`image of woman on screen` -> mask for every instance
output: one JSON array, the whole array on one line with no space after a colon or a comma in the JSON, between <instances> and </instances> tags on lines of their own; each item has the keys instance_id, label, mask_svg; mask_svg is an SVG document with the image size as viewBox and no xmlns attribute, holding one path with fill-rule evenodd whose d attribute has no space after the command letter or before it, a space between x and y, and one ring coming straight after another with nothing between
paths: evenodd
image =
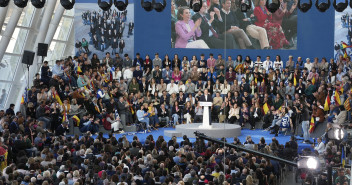
<instances>
[{"instance_id":1,"label":"image of woman on screen","mask_svg":"<svg viewBox=\"0 0 352 185\"><path fill-rule=\"evenodd\" d=\"M175 48L209 48L207 44L202 40L196 40L196 37L200 37L201 36L201 32L200 25L202 20L200 19L194 22L191 18L191 14L189 8L187 7L179 7L177 14L178 21L177 21L175 26L176 34Z\"/></svg>"},{"instance_id":2,"label":"image of woman on screen","mask_svg":"<svg viewBox=\"0 0 352 185\"><path fill-rule=\"evenodd\" d=\"M257 18L257 20L255 23L255 25L265 28L267 32L270 46L272 47L272 49L290 48L290 44L287 40L281 27L280 24L274 23L272 21L272 13L268 11L265 5L266 4L266 0L256 0L255 5L254 14Z\"/></svg>"}]
</instances>

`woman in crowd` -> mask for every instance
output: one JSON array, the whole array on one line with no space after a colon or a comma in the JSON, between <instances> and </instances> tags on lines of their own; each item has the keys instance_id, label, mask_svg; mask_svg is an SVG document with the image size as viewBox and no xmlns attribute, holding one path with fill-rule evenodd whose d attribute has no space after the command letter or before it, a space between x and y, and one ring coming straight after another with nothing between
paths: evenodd
<instances>
[{"instance_id":1,"label":"woman in crowd","mask_svg":"<svg viewBox=\"0 0 352 185\"><path fill-rule=\"evenodd\" d=\"M173 72L172 73L172 78L174 79L175 83L177 83L181 80L182 76L182 72L180 71L178 67L175 67Z\"/></svg>"},{"instance_id":2,"label":"woman in crowd","mask_svg":"<svg viewBox=\"0 0 352 185\"><path fill-rule=\"evenodd\" d=\"M202 35L201 31L200 26L202 19L198 19L197 21L193 22L192 18L191 20L191 16L190 9L187 7L179 7L178 9L177 16L178 20L175 25L176 35L175 48L198 48L209 49L208 45L203 41L205 40L195 40Z\"/></svg>"},{"instance_id":3,"label":"woman in crowd","mask_svg":"<svg viewBox=\"0 0 352 185\"><path fill-rule=\"evenodd\" d=\"M173 124L174 126L179 124L180 123L179 120L181 116L182 110L180 108L178 101L175 101L173 106L172 108L172 112Z\"/></svg>"},{"instance_id":4,"label":"woman in crowd","mask_svg":"<svg viewBox=\"0 0 352 185\"><path fill-rule=\"evenodd\" d=\"M187 101L183 111L184 118L186 119L186 124L188 124L192 123L192 119L194 116L194 110L192 105L190 101Z\"/></svg>"},{"instance_id":5,"label":"woman in crowd","mask_svg":"<svg viewBox=\"0 0 352 185\"><path fill-rule=\"evenodd\" d=\"M167 65L168 66L171 67L171 61L168 55L166 54L164 59L162 63L162 69L165 69Z\"/></svg>"},{"instance_id":6,"label":"woman in crowd","mask_svg":"<svg viewBox=\"0 0 352 185\"><path fill-rule=\"evenodd\" d=\"M233 124L234 123L240 119L240 108L239 108L237 103L232 104L234 105L230 104L230 109L228 119L229 119L229 123Z\"/></svg>"},{"instance_id":7,"label":"woman in crowd","mask_svg":"<svg viewBox=\"0 0 352 185\"><path fill-rule=\"evenodd\" d=\"M290 43L288 42L282 29L280 25L280 24L272 22L272 13L268 11L265 5L266 4L266 0L256 0L255 3L254 15L257 17L257 22L256 20L255 25L260 26L265 28L267 32L270 46L274 49L279 49L284 48L282 47L289 48L290 47Z\"/></svg>"}]
</instances>

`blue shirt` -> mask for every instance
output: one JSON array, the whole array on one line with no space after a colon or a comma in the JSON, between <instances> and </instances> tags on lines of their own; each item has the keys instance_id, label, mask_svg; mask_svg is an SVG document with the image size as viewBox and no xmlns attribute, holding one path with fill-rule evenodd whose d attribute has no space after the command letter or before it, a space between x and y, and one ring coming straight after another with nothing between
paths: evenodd
<instances>
[{"instance_id":1,"label":"blue shirt","mask_svg":"<svg viewBox=\"0 0 352 185\"><path fill-rule=\"evenodd\" d=\"M62 66L57 65L54 65L52 69L52 74L55 75L62 76L64 72L63 71L61 67Z\"/></svg>"}]
</instances>

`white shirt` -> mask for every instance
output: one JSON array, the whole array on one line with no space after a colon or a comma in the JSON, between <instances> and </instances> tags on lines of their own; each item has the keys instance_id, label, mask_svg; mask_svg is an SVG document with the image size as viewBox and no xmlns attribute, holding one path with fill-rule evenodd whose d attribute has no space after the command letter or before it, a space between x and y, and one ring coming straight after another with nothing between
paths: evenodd
<instances>
[{"instance_id":1,"label":"white shirt","mask_svg":"<svg viewBox=\"0 0 352 185\"><path fill-rule=\"evenodd\" d=\"M279 69L281 72L281 70L283 67L283 61L275 61L274 64L274 68L273 66L274 70Z\"/></svg>"},{"instance_id":2,"label":"white shirt","mask_svg":"<svg viewBox=\"0 0 352 185\"><path fill-rule=\"evenodd\" d=\"M304 66L304 67L308 69L309 73L310 72L313 66L313 64L311 63L307 64L309 63L305 63Z\"/></svg>"},{"instance_id":3,"label":"white shirt","mask_svg":"<svg viewBox=\"0 0 352 185\"><path fill-rule=\"evenodd\" d=\"M178 87L179 93L180 91L185 92L185 85L183 83L182 85L178 85Z\"/></svg>"},{"instance_id":4,"label":"white shirt","mask_svg":"<svg viewBox=\"0 0 352 185\"><path fill-rule=\"evenodd\" d=\"M268 73L269 69L270 68L271 68L273 64L273 62L271 61L265 60L263 63L263 67Z\"/></svg>"},{"instance_id":5,"label":"white shirt","mask_svg":"<svg viewBox=\"0 0 352 185\"><path fill-rule=\"evenodd\" d=\"M318 143L314 148L314 150L316 150L320 155L324 153L325 149L325 144L322 142Z\"/></svg>"},{"instance_id":6,"label":"white shirt","mask_svg":"<svg viewBox=\"0 0 352 185\"><path fill-rule=\"evenodd\" d=\"M167 89L166 90L170 95L174 93L178 94L177 93L179 92L178 85L173 83L172 85L171 83L167 85Z\"/></svg>"},{"instance_id":7,"label":"white shirt","mask_svg":"<svg viewBox=\"0 0 352 185\"><path fill-rule=\"evenodd\" d=\"M132 79L133 75L133 72L129 69L127 69L125 70L123 75L124 79L129 79L127 80Z\"/></svg>"}]
</instances>

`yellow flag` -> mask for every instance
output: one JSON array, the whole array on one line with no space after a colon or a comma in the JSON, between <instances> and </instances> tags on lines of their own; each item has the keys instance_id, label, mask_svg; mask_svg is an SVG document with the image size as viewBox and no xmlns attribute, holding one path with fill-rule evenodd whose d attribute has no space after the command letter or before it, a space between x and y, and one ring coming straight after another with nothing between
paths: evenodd
<instances>
[{"instance_id":1,"label":"yellow flag","mask_svg":"<svg viewBox=\"0 0 352 185\"><path fill-rule=\"evenodd\" d=\"M329 94L328 94L325 101L324 107L324 111L328 111L329 109L330 103L331 105L330 98Z\"/></svg>"},{"instance_id":2,"label":"yellow flag","mask_svg":"<svg viewBox=\"0 0 352 185\"><path fill-rule=\"evenodd\" d=\"M342 105L341 104L340 96L337 90L335 92L335 101L338 105Z\"/></svg>"},{"instance_id":3,"label":"yellow flag","mask_svg":"<svg viewBox=\"0 0 352 185\"><path fill-rule=\"evenodd\" d=\"M263 106L264 113L267 114L268 110L269 112L269 108L266 102Z\"/></svg>"},{"instance_id":4,"label":"yellow flag","mask_svg":"<svg viewBox=\"0 0 352 185\"><path fill-rule=\"evenodd\" d=\"M295 76L294 74L294 86L298 85L297 84L296 74Z\"/></svg>"},{"instance_id":5,"label":"yellow flag","mask_svg":"<svg viewBox=\"0 0 352 185\"><path fill-rule=\"evenodd\" d=\"M315 77L313 77L312 79L312 83L314 86L316 79L315 81Z\"/></svg>"}]
</instances>

